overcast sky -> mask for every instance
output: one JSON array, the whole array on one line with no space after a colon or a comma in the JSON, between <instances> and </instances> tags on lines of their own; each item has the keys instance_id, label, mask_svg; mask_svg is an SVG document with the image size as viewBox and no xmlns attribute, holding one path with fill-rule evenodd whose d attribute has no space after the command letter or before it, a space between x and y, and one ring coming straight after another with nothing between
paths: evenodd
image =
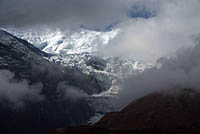
<instances>
[{"instance_id":1,"label":"overcast sky","mask_svg":"<svg viewBox=\"0 0 200 134\"><path fill-rule=\"evenodd\" d=\"M0 25L15 25L20 26L29 25L44 24L65 25L82 25L99 26L103 26L108 25L116 21L122 20L126 16L126 12L130 5L129 3L134 3L132 2L136 0L126 0L128 1L120 0L0 0Z\"/></svg>"},{"instance_id":2,"label":"overcast sky","mask_svg":"<svg viewBox=\"0 0 200 134\"><path fill-rule=\"evenodd\" d=\"M56 27L63 29L71 27L78 27L82 25L93 28L104 28L111 24L115 24L117 22L116 28L120 28L121 32L110 45L115 47L103 49L102 50L105 54L121 56L124 55L132 55L133 59L149 62L155 62L160 57L173 55L174 52L180 48L185 47L190 47L192 44L192 38L200 32L199 28L200 20L200 0L0 0L0 27L12 26L21 27L26 27L30 28L32 26L45 25L49 27L49 28Z\"/></svg>"},{"instance_id":3,"label":"overcast sky","mask_svg":"<svg viewBox=\"0 0 200 134\"><path fill-rule=\"evenodd\" d=\"M121 33L112 43L112 48L104 50L104 51L108 51L107 54L122 55L132 55L135 59L150 62L154 62L160 57L167 57L171 56L179 49L185 47L189 47L193 46L193 37L200 33L200 27L199 29L200 19L200 0L164 0L162 1L156 1L157 5L153 5L149 4L147 5L150 11L156 11L156 15L147 19L137 18L128 19L117 26L121 29Z\"/></svg>"},{"instance_id":4,"label":"overcast sky","mask_svg":"<svg viewBox=\"0 0 200 134\"><path fill-rule=\"evenodd\" d=\"M155 68L146 71L135 78L128 80L119 96L119 102L126 104L133 99L158 89L174 88L178 87L183 88L193 88L200 89L200 73L200 57L199 53L200 49L200 43L196 40L200 40L200 0L0 0L0 27L22 27L31 28L32 26L45 25L50 28L57 27L63 29L71 27L78 27L81 25L94 28L104 28L109 25L117 22L117 24L114 28L120 28L120 33L110 44L108 48L100 50L106 55L127 56L131 55L133 59L148 62L155 62L161 57L172 57L170 58L162 58L158 62L163 66L160 68ZM73 94L79 94L76 92L68 91ZM0 91L7 95L6 91Z\"/></svg>"}]
</instances>

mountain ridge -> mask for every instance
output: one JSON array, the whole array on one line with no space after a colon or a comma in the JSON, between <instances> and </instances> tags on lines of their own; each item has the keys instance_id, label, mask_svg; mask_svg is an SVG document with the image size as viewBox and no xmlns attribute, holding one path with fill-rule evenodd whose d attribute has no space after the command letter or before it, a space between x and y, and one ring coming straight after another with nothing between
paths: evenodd
<instances>
[{"instance_id":1,"label":"mountain ridge","mask_svg":"<svg viewBox=\"0 0 200 134\"><path fill-rule=\"evenodd\" d=\"M90 134L94 133L99 134L137 134L139 133L144 134L148 133L149 134L183 134L196 133L200 133L200 118L199 114L200 110L199 106L200 102L200 93L198 90L188 89L173 89L174 91L170 90L160 91L154 92L150 94L135 100L122 110L119 112L112 112L103 117L99 122L92 126L83 126L68 128L58 129L53 131L49 131L50 134Z\"/></svg>"}]
</instances>

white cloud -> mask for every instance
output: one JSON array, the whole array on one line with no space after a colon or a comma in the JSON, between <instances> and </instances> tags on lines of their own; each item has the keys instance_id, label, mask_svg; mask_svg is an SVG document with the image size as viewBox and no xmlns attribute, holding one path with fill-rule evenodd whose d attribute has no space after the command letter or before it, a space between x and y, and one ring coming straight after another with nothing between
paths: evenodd
<instances>
[{"instance_id":1,"label":"white cloud","mask_svg":"<svg viewBox=\"0 0 200 134\"><path fill-rule=\"evenodd\" d=\"M157 67L150 69L146 70L142 73L127 80L123 84L123 90L121 90L118 96L117 105L123 106L138 98L148 94L155 91L173 89L180 89L184 88L195 89L199 91L200 91L200 42L198 42L195 46L187 49L180 49L180 50L176 52L176 55L169 58L162 58L157 61L157 63L161 65L161 67ZM200 40L200 35L199 38Z\"/></svg>"},{"instance_id":2,"label":"white cloud","mask_svg":"<svg viewBox=\"0 0 200 134\"><path fill-rule=\"evenodd\" d=\"M77 87L70 85L66 82L60 82L58 85L57 89L57 93L60 95L62 95L64 99L72 101L76 101L87 98L88 96L89 98L88 93L87 95L84 91Z\"/></svg>"},{"instance_id":3,"label":"white cloud","mask_svg":"<svg viewBox=\"0 0 200 134\"><path fill-rule=\"evenodd\" d=\"M17 106L23 106L25 100L34 101L39 101L43 99L43 96L39 93L41 93L42 85L43 84L38 84L31 86L27 83L29 82L25 80L21 81L18 81L14 79L14 74L7 70L0 70L0 99L5 99L12 103L13 104Z\"/></svg>"},{"instance_id":4,"label":"white cloud","mask_svg":"<svg viewBox=\"0 0 200 134\"><path fill-rule=\"evenodd\" d=\"M113 44L111 48L104 50L106 54L120 55L132 55L133 58L149 62L150 61L154 61L158 58L164 56L169 56L173 53L178 49L184 47L188 47L192 46L191 37L199 33L200 33L199 25L200 23L200 0L178 0L174 1L170 0L164 1L159 1L159 9L156 16L148 19L132 19L125 21L118 26L122 29L121 32L115 40L110 44ZM156 7L151 7L154 8Z\"/></svg>"}]
</instances>

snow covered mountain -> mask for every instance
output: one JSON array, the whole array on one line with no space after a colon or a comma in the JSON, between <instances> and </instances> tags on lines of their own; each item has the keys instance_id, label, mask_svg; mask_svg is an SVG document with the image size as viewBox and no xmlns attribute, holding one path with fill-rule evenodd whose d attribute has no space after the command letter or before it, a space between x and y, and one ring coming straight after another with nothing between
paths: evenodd
<instances>
[{"instance_id":1,"label":"snow covered mountain","mask_svg":"<svg viewBox=\"0 0 200 134\"><path fill-rule=\"evenodd\" d=\"M50 56L45 58L48 60L64 67L70 68L71 70L80 71L84 75L89 77L88 82L90 81L90 84L86 82L85 86L88 85L96 85L94 91L90 90L94 86L89 86L89 89L87 93L91 95L89 104L95 109L97 116L90 118L92 119L88 121L93 124L95 122L92 120L98 121L102 114L113 110L112 104L109 104L108 101L110 97L118 93L120 89L120 84L123 79L141 72L145 69L151 67L151 65L144 64L134 60L120 57L108 57L96 55L99 49L104 48L109 45L110 40L111 41L119 34L120 30L116 29L109 31L94 31L86 29L81 28L81 29L74 31L49 30L49 29L39 31L37 30L28 30L8 29L5 30L8 31L20 38L24 39L33 44L38 48L43 51L50 54Z\"/></svg>"},{"instance_id":2,"label":"snow covered mountain","mask_svg":"<svg viewBox=\"0 0 200 134\"><path fill-rule=\"evenodd\" d=\"M97 31L93 31L81 28L81 29L73 31L68 30L62 31L58 29L54 30L46 29L43 31L39 31L32 29L24 30L22 31L18 29L13 29L9 28L11 29L5 29L9 32L18 37L26 40L42 50L47 53L60 54L75 54L88 53L92 53L98 51L98 48L105 47L108 43L111 40L121 31L118 29L105 32Z\"/></svg>"},{"instance_id":3,"label":"snow covered mountain","mask_svg":"<svg viewBox=\"0 0 200 134\"><path fill-rule=\"evenodd\" d=\"M16 29L11 29L5 29L18 37L26 40L33 44L37 47L43 51L47 53L51 53L52 55L49 60L61 65L66 66L73 68L75 67L80 69L84 74L91 75L95 77L105 85L109 89L116 93L118 89L116 85L118 79L134 74L138 73L142 71L146 68L152 67L150 65L146 65L139 62L131 59L127 59L120 57L111 57L97 56L96 53L99 49L104 48L109 45L109 42L113 40L120 32L120 29L115 29L108 31L97 31L81 28L78 30L72 31L68 30L62 31L58 29L54 30L46 29L40 31L32 29L24 30L23 31Z\"/></svg>"},{"instance_id":4,"label":"snow covered mountain","mask_svg":"<svg viewBox=\"0 0 200 134\"><path fill-rule=\"evenodd\" d=\"M103 84L93 76L82 73L80 69L66 67L48 61L49 54L43 52L26 41L18 38L4 31L0 30L0 71L5 72L4 70L11 73L12 71L12 75L0 73L0 112L1 110L0 119L1 117L0 126L0 133L8 134L13 133L29 133L38 134L46 132L50 129L68 125L79 125L87 122L90 117L94 115L95 111L93 107L89 104L90 99L90 95L97 94L106 90ZM33 98L31 93L42 97L44 99ZM22 102L24 106L20 107L14 105L19 102ZM7 86L2 82L7 81ZM34 85L40 84L39 88ZM25 89L20 89L24 86L25 84ZM20 84L19 88L15 87ZM29 88L32 87L33 86L36 88Z\"/></svg>"}]
</instances>

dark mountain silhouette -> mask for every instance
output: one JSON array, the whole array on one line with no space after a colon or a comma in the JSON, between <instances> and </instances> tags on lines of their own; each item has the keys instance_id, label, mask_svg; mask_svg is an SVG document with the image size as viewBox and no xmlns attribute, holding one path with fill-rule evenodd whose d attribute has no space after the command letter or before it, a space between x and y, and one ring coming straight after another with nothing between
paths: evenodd
<instances>
[{"instance_id":1,"label":"dark mountain silhouette","mask_svg":"<svg viewBox=\"0 0 200 134\"><path fill-rule=\"evenodd\" d=\"M159 134L183 134L196 133L200 133L200 92L196 90L186 89L181 89L179 90L173 90L161 92L156 92L143 97L139 99L134 101L122 110L123 111L117 112L109 113L101 119L98 123L93 126L84 126L73 128L62 129L50 132L52 134L93 134L91 133L100 134Z\"/></svg>"}]
</instances>

